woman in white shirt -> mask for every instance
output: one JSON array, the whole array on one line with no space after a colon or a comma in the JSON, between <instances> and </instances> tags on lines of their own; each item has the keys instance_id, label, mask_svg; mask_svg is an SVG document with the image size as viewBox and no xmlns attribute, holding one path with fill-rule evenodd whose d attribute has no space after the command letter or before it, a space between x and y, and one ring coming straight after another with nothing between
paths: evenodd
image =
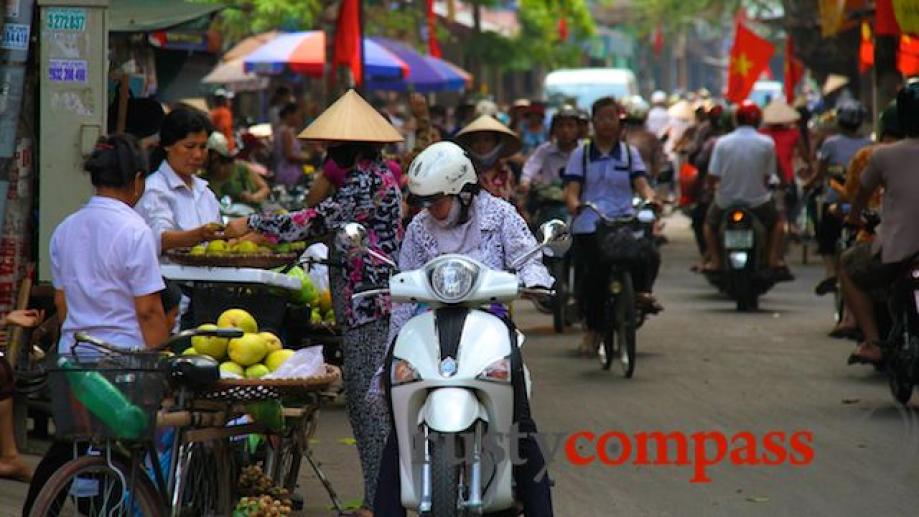
<instances>
[{"instance_id":1,"label":"woman in white shirt","mask_svg":"<svg viewBox=\"0 0 919 517\"><path fill-rule=\"evenodd\" d=\"M63 323L59 348L60 354L70 354L75 332L82 331L119 347L130 348L141 346L153 348L167 340L168 332L160 291L165 287L160 273L155 241L151 229L132 208L144 192L147 162L137 140L129 135L110 136L99 144L84 165L97 192L86 205L61 223L52 236L50 249L56 310ZM75 446L72 442L55 441L36 468L24 505L23 514L28 515L38 493L54 472L74 457ZM86 447L77 446L79 455Z\"/></svg>"},{"instance_id":2,"label":"woman in white shirt","mask_svg":"<svg viewBox=\"0 0 919 517\"><path fill-rule=\"evenodd\" d=\"M169 335L159 292L165 288L160 272L153 232L132 208L144 192L146 160L135 138L120 135L110 137L98 146L83 167L90 174L96 193L85 206L62 222L52 236L50 249L56 309L63 324L59 352L69 354L75 332L82 331L118 346L133 347L144 345L154 347L165 341Z\"/></svg>"},{"instance_id":3,"label":"woman in white shirt","mask_svg":"<svg viewBox=\"0 0 919 517\"><path fill-rule=\"evenodd\" d=\"M146 191L135 208L152 229L159 254L174 248L188 247L219 238L221 217L218 201L205 181L196 176L197 172L204 168L208 154L207 143L211 130L211 125L205 114L192 109L179 108L171 112L165 117L160 134L160 147L153 153L152 164L156 169L146 180Z\"/></svg>"}]
</instances>

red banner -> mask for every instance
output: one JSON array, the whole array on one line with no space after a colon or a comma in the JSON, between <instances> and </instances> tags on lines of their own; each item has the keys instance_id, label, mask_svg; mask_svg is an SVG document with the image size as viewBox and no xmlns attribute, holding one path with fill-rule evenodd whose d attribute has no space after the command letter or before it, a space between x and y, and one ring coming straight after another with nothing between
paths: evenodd
<instances>
[{"instance_id":1,"label":"red banner","mask_svg":"<svg viewBox=\"0 0 919 517\"><path fill-rule=\"evenodd\" d=\"M429 55L440 58L443 55L437 39L436 23L437 21L436 15L434 12L434 0L427 0L426 5L428 40L428 51Z\"/></svg>"},{"instance_id":2,"label":"red banner","mask_svg":"<svg viewBox=\"0 0 919 517\"><path fill-rule=\"evenodd\" d=\"M336 27L333 55L333 65L349 65L356 85L361 85L363 80L362 73L362 33L360 19L360 0L343 0L340 9Z\"/></svg>"},{"instance_id":3,"label":"red banner","mask_svg":"<svg viewBox=\"0 0 919 517\"><path fill-rule=\"evenodd\" d=\"M805 72L805 68L802 62L796 58L794 51L793 38L789 35L786 40L785 51L784 88L787 104L794 104L795 92L797 85L803 77Z\"/></svg>"}]
</instances>

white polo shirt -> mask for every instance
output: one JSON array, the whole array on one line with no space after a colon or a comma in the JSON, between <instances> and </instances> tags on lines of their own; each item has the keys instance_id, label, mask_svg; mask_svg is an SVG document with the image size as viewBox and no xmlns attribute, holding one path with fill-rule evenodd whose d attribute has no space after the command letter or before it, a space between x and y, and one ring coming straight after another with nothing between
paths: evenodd
<instances>
[{"instance_id":1,"label":"white polo shirt","mask_svg":"<svg viewBox=\"0 0 919 517\"><path fill-rule=\"evenodd\" d=\"M66 318L63 324L59 352L69 354L75 332L84 331L95 337L126 348L144 346L144 341L136 315L135 298L164 290L164 283L160 273L156 247L151 230L140 216L125 203L111 198L94 196L84 207L64 220L53 233L50 248L54 288L64 292L67 308Z\"/></svg>"},{"instance_id":2,"label":"white polo shirt","mask_svg":"<svg viewBox=\"0 0 919 517\"><path fill-rule=\"evenodd\" d=\"M157 252L161 252L162 235L163 231L187 231L209 223L221 223L221 218L219 202L204 180L195 176L192 179L192 189L189 188L168 163L165 159L159 169L146 178L145 193L134 208L153 230Z\"/></svg>"}]
</instances>

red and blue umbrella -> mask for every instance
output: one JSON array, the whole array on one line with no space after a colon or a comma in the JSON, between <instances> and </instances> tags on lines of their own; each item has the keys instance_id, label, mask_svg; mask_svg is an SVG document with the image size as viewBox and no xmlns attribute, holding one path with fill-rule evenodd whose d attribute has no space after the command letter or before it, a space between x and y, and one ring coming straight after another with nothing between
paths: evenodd
<instances>
[{"instance_id":1,"label":"red and blue umbrella","mask_svg":"<svg viewBox=\"0 0 919 517\"><path fill-rule=\"evenodd\" d=\"M322 77L326 61L326 40L324 31L307 31L309 32L281 33L245 57L244 61L245 71L277 76L287 71L315 77ZM366 76L392 79L400 79L410 73L409 65L387 49L369 39L365 39L364 49L366 54L364 64Z\"/></svg>"},{"instance_id":2,"label":"red and blue umbrella","mask_svg":"<svg viewBox=\"0 0 919 517\"><path fill-rule=\"evenodd\" d=\"M438 91L456 91L465 89L471 80L471 75L446 61L431 56L423 55L404 43L386 38L380 37L372 37L366 41L375 43L389 51L408 65L409 73L401 78L391 76L385 77L374 74L368 69L367 76L367 88L373 90L406 91L410 90L422 93Z\"/></svg>"}]
</instances>

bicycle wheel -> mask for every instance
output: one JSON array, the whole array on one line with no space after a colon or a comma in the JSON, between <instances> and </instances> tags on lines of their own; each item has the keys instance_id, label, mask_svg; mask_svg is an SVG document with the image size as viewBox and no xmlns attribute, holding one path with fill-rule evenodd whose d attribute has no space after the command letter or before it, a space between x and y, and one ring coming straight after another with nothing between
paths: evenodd
<instances>
[{"instance_id":1,"label":"bicycle wheel","mask_svg":"<svg viewBox=\"0 0 919 517\"><path fill-rule=\"evenodd\" d=\"M227 439L187 443L181 446L176 472L176 485L173 497L173 515L180 516L228 515L232 513L234 493L233 488L236 484L235 464Z\"/></svg>"},{"instance_id":2,"label":"bicycle wheel","mask_svg":"<svg viewBox=\"0 0 919 517\"><path fill-rule=\"evenodd\" d=\"M625 378L633 377L636 359L636 328L637 324L636 307L636 299L631 274L627 272L621 276L622 287L615 303L616 339L618 343L617 358Z\"/></svg>"},{"instance_id":3,"label":"bicycle wheel","mask_svg":"<svg viewBox=\"0 0 919 517\"><path fill-rule=\"evenodd\" d=\"M567 278L567 265L564 259L554 260L551 271L556 280L555 287L555 295L552 299L553 328L556 333L563 333L567 324L568 293Z\"/></svg>"},{"instance_id":4,"label":"bicycle wheel","mask_svg":"<svg viewBox=\"0 0 919 517\"><path fill-rule=\"evenodd\" d=\"M602 343L598 350L598 356L601 366L604 370L609 370L614 359L619 355L617 339L615 311L616 303L616 295L609 294L605 303L606 306L604 312L605 317L604 328L602 339Z\"/></svg>"},{"instance_id":5,"label":"bicycle wheel","mask_svg":"<svg viewBox=\"0 0 919 517\"><path fill-rule=\"evenodd\" d=\"M39 493L29 515L35 517L80 515L90 517L142 515L146 517L161 517L165 515L163 504L147 473L140 467L132 468L120 459L112 458L110 464L104 456L83 456L67 463L53 474Z\"/></svg>"}]
</instances>

